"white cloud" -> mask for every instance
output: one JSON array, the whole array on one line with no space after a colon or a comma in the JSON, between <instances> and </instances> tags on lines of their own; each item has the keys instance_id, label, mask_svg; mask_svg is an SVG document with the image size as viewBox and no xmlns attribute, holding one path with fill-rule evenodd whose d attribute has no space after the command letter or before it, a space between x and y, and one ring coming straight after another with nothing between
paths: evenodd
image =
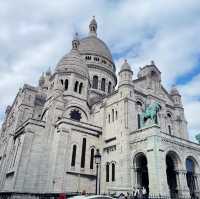
<instances>
[{"instance_id":1,"label":"white cloud","mask_svg":"<svg viewBox=\"0 0 200 199\"><path fill-rule=\"evenodd\" d=\"M54 68L59 59L70 49L72 37L75 31L79 31L81 36L87 35L88 31L88 24L91 16L95 15L98 22L98 34L110 47L116 58L116 65L119 67L125 57L132 66L136 75L138 68L154 60L161 71L164 85L168 88L179 76L186 74L199 64L200 44L200 4L199 0L176 0L160 1L154 0L150 1L142 0L110 1L104 0L100 1L86 0L68 1L70 0L51 1L45 0L41 1L37 0L16 0L14 4L12 0L0 1L0 22L1 26L0 37L0 79L0 93L2 97L0 99L0 112L2 113L5 109L6 105L11 103L20 86L24 83L36 84L40 74L50 66ZM200 130L197 119L191 116L196 114L194 107L199 107L198 97L200 93L198 89L199 76L197 81L193 80L187 85L181 88L185 105L186 115L190 124L190 129L195 129Z\"/></svg>"}]
</instances>

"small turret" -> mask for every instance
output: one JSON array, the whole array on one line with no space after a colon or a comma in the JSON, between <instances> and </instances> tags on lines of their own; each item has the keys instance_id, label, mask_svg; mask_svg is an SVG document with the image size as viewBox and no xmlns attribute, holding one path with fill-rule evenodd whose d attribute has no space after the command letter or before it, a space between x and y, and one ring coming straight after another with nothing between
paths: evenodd
<instances>
[{"instance_id":1,"label":"small turret","mask_svg":"<svg viewBox=\"0 0 200 199\"><path fill-rule=\"evenodd\" d=\"M45 83L45 79L44 74L43 72L39 80L39 86L42 87L43 87Z\"/></svg>"},{"instance_id":2,"label":"small turret","mask_svg":"<svg viewBox=\"0 0 200 199\"><path fill-rule=\"evenodd\" d=\"M131 67L128 63L127 60L125 60L121 67L120 71L119 72L119 87L124 84L132 84L133 70L132 72Z\"/></svg>"},{"instance_id":3,"label":"small turret","mask_svg":"<svg viewBox=\"0 0 200 199\"><path fill-rule=\"evenodd\" d=\"M97 36L97 23L95 19L95 16L93 16L93 18L90 23L89 28L90 32L89 32L91 36Z\"/></svg>"},{"instance_id":4,"label":"small turret","mask_svg":"<svg viewBox=\"0 0 200 199\"><path fill-rule=\"evenodd\" d=\"M184 106L182 104L181 96L178 90L174 84L171 89L170 94L172 98L175 105L180 107Z\"/></svg>"},{"instance_id":5,"label":"small turret","mask_svg":"<svg viewBox=\"0 0 200 199\"><path fill-rule=\"evenodd\" d=\"M46 76L51 76L51 69L50 66L46 72Z\"/></svg>"},{"instance_id":6,"label":"small turret","mask_svg":"<svg viewBox=\"0 0 200 199\"><path fill-rule=\"evenodd\" d=\"M78 37L78 33L75 33L75 35L72 41L72 50L78 50L80 42Z\"/></svg>"}]
</instances>

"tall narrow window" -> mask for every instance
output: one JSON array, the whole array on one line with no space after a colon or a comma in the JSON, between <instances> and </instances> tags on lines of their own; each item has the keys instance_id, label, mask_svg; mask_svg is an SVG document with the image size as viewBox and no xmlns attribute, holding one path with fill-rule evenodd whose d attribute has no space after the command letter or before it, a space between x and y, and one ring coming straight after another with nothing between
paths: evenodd
<instances>
[{"instance_id":1,"label":"tall narrow window","mask_svg":"<svg viewBox=\"0 0 200 199\"><path fill-rule=\"evenodd\" d=\"M110 113L108 116L108 121L110 124Z\"/></svg>"},{"instance_id":2,"label":"tall narrow window","mask_svg":"<svg viewBox=\"0 0 200 199\"><path fill-rule=\"evenodd\" d=\"M109 163L107 163L106 166L106 182L109 182Z\"/></svg>"},{"instance_id":3,"label":"tall narrow window","mask_svg":"<svg viewBox=\"0 0 200 199\"><path fill-rule=\"evenodd\" d=\"M118 117L118 112L116 110L115 114L116 112L115 116L117 121Z\"/></svg>"},{"instance_id":4,"label":"tall narrow window","mask_svg":"<svg viewBox=\"0 0 200 199\"><path fill-rule=\"evenodd\" d=\"M171 127L172 126L168 125L168 130L170 136L171 134Z\"/></svg>"},{"instance_id":5,"label":"tall narrow window","mask_svg":"<svg viewBox=\"0 0 200 199\"><path fill-rule=\"evenodd\" d=\"M83 138L82 146L82 150L81 161L81 168L84 168L85 166L85 160L86 146L86 138Z\"/></svg>"},{"instance_id":6,"label":"tall narrow window","mask_svg":"<svg viewBox=\"0 0 200 199\"><path fill-rule=\"evenodd\" d=\"M108 92L110 95L111 91L111 82L109 82L108 87Z\"/></svg>"},{"instance_id":7,"label":"tall narrow window","mask_svg":"<svg viewBox=\"0 0 200 199\"><path fill-rule=\"evenodd\" d=\"M72 153L71 166L75 167L73 166L75 166L76 158L76 149L77 149L76 145L73 145Z\"/></svg>"},{"instance_id":8,"label":"tall narrow window","mask_svg":"<svg viewBox=\"0 0 200 199\"><path fill-rule=\"evenodd\" d=\"M78 88L78 83L79 85L78 81L75 82L74 91L77 92Z\"/></svg>"},{"instance_id":9,"label":"tall narrow window","mask_svg":"<svg viewBox=\"0 0 200 199\"><path fill-rule=\"evenodd\" d=\"M60 81L63 86L63 80L61 79Z\"/></svg>"},{"instance_id":10,"label":"tall narrow window","mask_svg":"<svg viewBox=\"0 0 200 199\"><path fill-rule=\"evenodd\" d=\"M90 169L93 169L94 167L94 148L92 148L91 151L90 164Z\"/></svg>"},{"instance_id":11,"label":"tall narrow window","mask_svg":"<svg viewBox=\"0 0 200 199\"><path fill-rule=\"evenodd\" d=\"M114 109L112 109L112 120L114 123Z\"/></svg>"},{"instance_id":12,"label":"tall narrow window","mask_svg":"<svg viewBox=\"0 0 200 199\"><path fill-rule=\"evenodd\" d=\"M98 89L98 76L94 76L93 79L93 81L92 88L97 89Z\"/></svg>"},{"instance_id":13,"label":"tall narrow window","mask_svg":"<svg viewBox=\"0 0 200 199\"><path fill-rule=\"evenodd\" d=\"M101 90L104 91L105 91L105 78L102 78L101 85Z\"/></svg>"},{"instance_id":14,"label":"tall narrow window","mask_svg":"<svg viewBox=\"0 0 200 199\"><path fill-rule=\"evenodd\" d=\"M138 127L139 130L141 128L140 121L140 114L137 114Z\"/></svg>"},{"instance_id":15,"label":"tall narrow window","mask_svg":"<svg viewBox=\"0 0 200 199\"><path fill-rule=\"evenodd\" d=\"M112 163L112 181L115 181L115 165L116 164Z\"/></svg>"},{"instance_id":16,"label":"tall narrow window","mask_svg":"<svg viewBox=\"0 0 200 199\"><path fill-rule=\"evenodd\" d=\"M79 94L83 93L82 92L83 83L80 83L79 88Z\"/></svg>"},{"instance_id":17,"label":"tall narrow window","mask_svg":"<svg viewBox=\"0 0 200 199\"><path fill-rule=\"evenodd\" d=\"M68 88L68 79L66 79L65 82L65 90L69 89Z\"/></svg>"}]
</instances>

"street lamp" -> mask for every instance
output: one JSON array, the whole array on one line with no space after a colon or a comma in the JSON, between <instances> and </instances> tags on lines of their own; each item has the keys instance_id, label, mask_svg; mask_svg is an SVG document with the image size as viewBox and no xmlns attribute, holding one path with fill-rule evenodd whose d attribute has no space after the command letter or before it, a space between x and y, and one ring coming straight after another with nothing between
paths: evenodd
<instances>
[{"instance_id":1,"label":"street lamp","mask_svg":"<svg viewBox=\"0 0 200 199\"><path fill-rule=\"evenodd\" d=\"M96 195L99 194L100 194L100 180L99 169L101 162L101 155L99 151L99 149L97 149L96 152L95 156L93 157L95 157L96 171Z\"/></svg>"}]
</instances>

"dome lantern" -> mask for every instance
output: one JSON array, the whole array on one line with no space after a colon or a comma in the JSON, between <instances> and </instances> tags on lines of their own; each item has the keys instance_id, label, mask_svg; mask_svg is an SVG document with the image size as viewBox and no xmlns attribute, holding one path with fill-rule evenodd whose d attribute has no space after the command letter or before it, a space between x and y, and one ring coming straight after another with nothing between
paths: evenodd
<instances>
[{"instance_id":1,"label":"dome lantern","mask_svg":"<svg viewBox=\"0 0 200 199\"><path fill-rule=\"evenodd\" d=\"M79 43L78 33L75 33L75 35L72 42L72 49L74 50L78 50L80 42Z\"/></svg>"},{"instance_id":2,"label":"dome lantern","mask_svg":"<svg viewBox=\"0 0 200 199\"><path fill-rule=\"evenodd\" d=\"M97 23L95 19L95 16L93 16L93 18L90 23L89 25L90 35L95 36L97 36Z\"/></svg>"}]
</instances>

